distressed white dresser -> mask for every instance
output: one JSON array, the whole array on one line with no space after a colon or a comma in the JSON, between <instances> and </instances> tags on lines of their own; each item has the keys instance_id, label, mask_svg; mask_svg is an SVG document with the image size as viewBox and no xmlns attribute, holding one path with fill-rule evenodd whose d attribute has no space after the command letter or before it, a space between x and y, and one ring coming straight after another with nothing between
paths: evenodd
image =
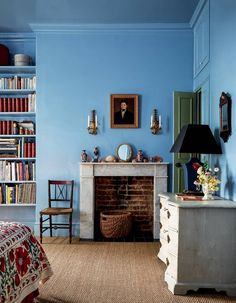
<instances>
[{"instance_id":1,"label":"distressed white dresser","mask_svg":"<svg viewBox=\"0 0 236 303\"><path fill-rule=\"evenodd\" d=\"M182 201L170 193L160 194L160 243L161 245L158 257L167 265L165 273L165 279L171 292L175 294L185 294L189 290L197 290L200 288L213 288L219 291L225 291L230 296L236 296L236 202L220 199L208 201Z\"/></svg>"}]
</instances>

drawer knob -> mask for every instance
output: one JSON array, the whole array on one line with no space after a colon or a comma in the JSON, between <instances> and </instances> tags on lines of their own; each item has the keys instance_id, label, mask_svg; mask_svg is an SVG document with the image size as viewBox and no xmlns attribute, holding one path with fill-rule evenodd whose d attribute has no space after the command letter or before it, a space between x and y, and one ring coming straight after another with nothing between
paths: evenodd
<instances>
[{"instance_id":1,"label":"drawer knob","mask_svg":"<svg viewBox=\"0 0 236 303\"><path fill-rule=\"evenodd\" d=\"M167 211L167 215L168 219L172 216L171 215L169 211Z\"/></svg>"},{"instance_id":2,"label":"drawer knob","mask_svg":"<svg viewBox=\"0 0 236 303\"><path fill-rule=\"evenodd\" d=\"M169 231L165 229L164 228L163 233L167 233Z\"/></svg>"},{"instance_id":3,"label":"drawer knob","mask_svg":"<svg viewBox=\"0 0 236 303\"><path fill-rule=\"evenodd\" d=\"M169 244L171 240L169 235L167 235L167 241Z\"/></svg>"},{"instance_id":4,"label":"drawer knob","mask_svg":"<svg viewBox=\"0 0 236 303\"><path fill-rule=\"evenodd\" d=\"M168 267L170 263L168 258L166 258L166 264Z\"/></svg>"}]
</instances>

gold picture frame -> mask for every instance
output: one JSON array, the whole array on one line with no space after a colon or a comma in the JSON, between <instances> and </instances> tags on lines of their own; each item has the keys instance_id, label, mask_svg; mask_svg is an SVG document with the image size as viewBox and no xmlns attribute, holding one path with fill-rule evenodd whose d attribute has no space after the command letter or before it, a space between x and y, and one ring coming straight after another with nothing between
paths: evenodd
<instances>
[{"instance_id":1,"label":"gold picture frame","mask_svg":"<svg viewBox=\"0 0 236 303\"><path fill-rule=\"evenodd\" d=\"M110 127L113 128L138 128L138 119L139 115L138 110L138 95L136 94L112 94L110 97Z\"/></svg>"}]
</instances>

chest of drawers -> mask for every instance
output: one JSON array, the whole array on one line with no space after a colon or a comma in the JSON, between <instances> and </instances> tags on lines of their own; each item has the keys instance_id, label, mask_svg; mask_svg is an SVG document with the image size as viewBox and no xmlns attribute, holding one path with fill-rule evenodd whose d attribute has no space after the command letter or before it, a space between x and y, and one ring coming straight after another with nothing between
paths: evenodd
<instances>
[{"instance_id":1,"label":"chest of drawers","mask_svg":"<svg viewBox=\"0 0 236 303\"><path fill-rule=\"evenodd\" d=\"M166 265L165 277L169 290L175 294L185 294L189 290L196 290L200 288L214 288L218 291L226 291L228 295L236 296L236 202L220 199L212 201L183 201L176 199L174 194L165 193L160 195L160 242L161 246L159 251L158 256Z\"/></svg>"}]
</instances>

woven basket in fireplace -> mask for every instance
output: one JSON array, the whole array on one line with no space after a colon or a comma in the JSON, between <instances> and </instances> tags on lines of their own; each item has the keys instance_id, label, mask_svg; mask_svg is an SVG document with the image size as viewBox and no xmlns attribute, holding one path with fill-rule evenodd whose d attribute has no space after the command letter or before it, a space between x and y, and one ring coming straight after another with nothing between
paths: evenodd
<instances>
[{"instance_id":1,"label":"woven basket in fireplace","mask_svg":"<svg viewBox=\"0 0 236 303\"><path fill-rule=\"evenodd\" d=\"M119 238L128 236L131 231L132 227L132 215L130 212L124 211L104 211L100 213L100 227L102 235L107 238Z\"/></svg>"}]
</instances>

